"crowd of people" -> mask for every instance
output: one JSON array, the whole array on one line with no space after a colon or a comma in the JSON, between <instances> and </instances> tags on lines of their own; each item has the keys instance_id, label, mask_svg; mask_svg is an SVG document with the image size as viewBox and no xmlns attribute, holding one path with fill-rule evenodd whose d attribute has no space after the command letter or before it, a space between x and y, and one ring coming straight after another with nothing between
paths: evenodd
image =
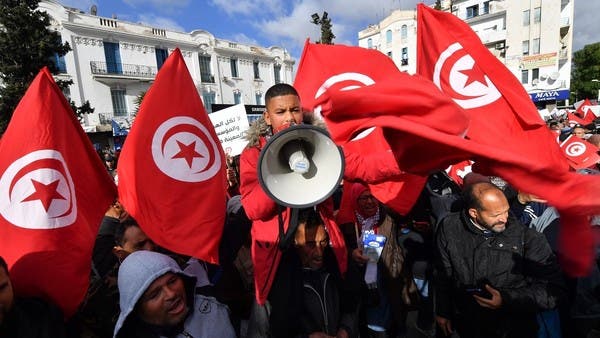
<instances>
[{"instance_id":1,"label":"crowd of people","mask_svg":"<svg viewBox=\"0 0 600 338\"><path fill-rule=\"evenodd\" d=\"M600 274L597 261L588 277L572 278L565 275L558 264L560 215L542 200L523 191L516 191L500 178L468 173L459 185L444 172L432 173L411 212L401 215L377 200L365 182L349 179L328 200L307 208L292 209L278 205L260 186L257 170L260 152L272 135L293 125L308 123L322 126L302 112L298 92L288 84L276 84L265 95L266 111L247 133L248 145L239 157L227 159L228 198L226 222L221 240L218 267L157 246L117 200L110 206L101 222L93 251L89 290L77 313L63 324L61 312L53 305L39 299L25 299L14 296L7 265L0 257L0 337L415 337L600 337ZM581 127L567 128L559 121L549 121L548 128L583 138L589 131ZM105 153L107 170L114 171L114 154ZM349 220L336 217L343 213L352 215ZM596 142L594 134L587 140Z\"/></svg>"}]
</instances>

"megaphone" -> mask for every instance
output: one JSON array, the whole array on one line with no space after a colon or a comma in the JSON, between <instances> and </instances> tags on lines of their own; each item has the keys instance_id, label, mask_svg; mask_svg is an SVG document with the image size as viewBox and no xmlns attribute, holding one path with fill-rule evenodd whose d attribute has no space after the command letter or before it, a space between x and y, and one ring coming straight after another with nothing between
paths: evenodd
<instances>
[{"instance_id":1,"label":"megaphone","mask_svg":"<svg viewBox=\"0 0 600 338\"><path fill-rule=\"evenodd\" d=\"M281 205L292 208L306 208L320 203L332 195L338 186L343 176L345 162L342 151L333 141L325 131L311 125L294 125L273 135L261 151L258 163L258 177L261 186L270 198Z\"/></svg>"}]
</instances>

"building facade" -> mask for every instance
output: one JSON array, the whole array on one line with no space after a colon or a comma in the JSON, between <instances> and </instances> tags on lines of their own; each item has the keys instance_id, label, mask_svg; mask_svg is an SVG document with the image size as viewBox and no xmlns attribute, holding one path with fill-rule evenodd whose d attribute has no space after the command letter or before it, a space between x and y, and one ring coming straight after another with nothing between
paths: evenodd
<instances>
[{"instance_id":1,"label":"building facade","mask_svg":"<svg viewBox=\"0 0 600 338\"><path fill-rule=\"evenodd\" d=\"M550 110L556 106L568 105L572 56L574 0L531 0L527 1L507 0L447 0L441 2L442 10L450 12L466 22L477 34L490 51L518 78L539 109L546 108ZM399 15L399 11L394 11L391 15L378 24L359 32L359 46L370 48L376 48L389 55L400 69L414 74L415 68L411 59L416 58L416 47L411 49L410 42L416 40L416 21L405 18L410 15ZM394 53L401 53L404 47L408 47L408 67L403 68L402 59L394 58ZM405 38L406 44L402 44L402 33L396 31L399 24L409 26L408 33L415 36ZM369 47L369 38L374 43ZM399 41L401 45L395 45L394 41Z\"/></svg>"},{"instance_id":2,"label":"building facade","mask_svg":"<svg viewBox=\"0 0 600 338\"><path fill-rule=\"evenodd\" d=\"M387 17L377 24L371 25L358 33L358 46L365 48L376 49L390 57L401 71L405 71L413 75L416 71L416 43L417 39L416 10L395 10Z\"/></svg>"},{"instance_id":3,"label":"building facade","mask_svg":"<svg viewBox=\"0 0 600 338\"><path fill-rule=\"evenodd\" d=\"M63 6L55 0L46 0L39 3L39 8L51 16L51 28L60 33L63 42L68 42L73 49L62 58L56 60L61 72L55 77L74 81L65 94L79 106L88 100L96 112L85 116L83 126L87 133L102 132L114 132L116 136L119 132L114 130L127 131L135 115L138 97L150 87L157 73L170 53L176 48L180 49L207 112L211 113L211 104L235 104L264 105L264 92L272 85L280 82L291 83L293 79L293 69L294 61L286 50L280 47L267 48L243 44L217 38L207 31L197 30L187 33L157 28L96 15L98 9L93 6L88 13L78 9Z\"/></svg>"}]
</instances>

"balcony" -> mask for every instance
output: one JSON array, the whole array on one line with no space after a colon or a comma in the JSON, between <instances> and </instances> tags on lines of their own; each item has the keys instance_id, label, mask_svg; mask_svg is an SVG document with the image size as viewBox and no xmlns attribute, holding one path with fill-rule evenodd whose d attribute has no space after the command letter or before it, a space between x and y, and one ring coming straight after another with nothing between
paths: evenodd
<instances>
[{"instance_id":1,"label":"balcony","mask_svg":"<svg viewBox=\"0 0 600 338\"><path fill-rule=\"evenodd\" d=\"M85 122L90 125L95 125L98 132L112 131L117 134L124 135L130 130L132 123L135 117L132 113L126 111L122 111L116 112L111 111L109 112L101 112L97 113L98 119L96 120L92 118Z\"/></svg>"},{"instance_id":2,"label":"balcony","mask_svg":"<svg viewBox=\"0 0 600 338\"><path fill-rule=\"evenodd\" d=\"M111 124L112 119L113 120L126 120L130 119L132 114L126 111L119 111L117 112L112 111L108 112L99 112L98 115L100 124Z\"/></svg>"},{"instance_id":3,"label":"balcony","mask_svg":"<svg viewBox=\"0 0 600 338\"><path fill-rule=\"evenodd\" d=\"M570 55L569 54L569 50L568 52L567 48L561 48L559 52L559 60L568 59Z\"/></svg>"},{"instance_id":4,"label":"balcony","mask_svg":"<svg viewBox=\"0 0 600 338\"><path fill-rule=\"evenodd\" d=\"M570 17L566 16L564 16L560 18L560 36L562 37L566 36L571 26Z\"/></svg>"},{"instance_id":5,"label":"balcony","mask_svg":"<svg viewBox=\"0 0 600 338\"><path fill-rule=\"evenodd\" d=\"M505 41L507 36L507 31L505 30L486 29L479 33L478 35L483 43L486 44L493 43L501 41Z\"/></svg>"},{"instance_id":6,"label":"balcony","mask_svg":"<svg viewBox=\"0 0 600 338\"><path fill-rule=\"evenodd\" d=\"M490 1L488 7L484 6L480 7L477 5L466 8L466 16L455 14L469 23L473 23L492 18L500 15L504 15L506 11L506 4L502 1ZM453 5L452 13L456 13L460 11L459 6Z\"/></svg>"},{"instance_id":7,"label":"balcony","mask_svg":"<svg viewBox=\"0 0 600 338\"><path fill-rule=\"evenodd\" d=\"M110 63L99 61L90 61L91 71L95 78L110 79L122 79L145 80L153 80L157 73L157 67L142 65L115 63Z\"/></svg>"},{"instance_id":8,"label":"balcony","mask_svg":"<svg viewBox=\"0 0 600 338\"><path fill-rule=\"evenodd\" d=\"M201 74L201 82L204 83L215 83L215 79L214 75L205 74Z\"/></svg>"}]
</instances>

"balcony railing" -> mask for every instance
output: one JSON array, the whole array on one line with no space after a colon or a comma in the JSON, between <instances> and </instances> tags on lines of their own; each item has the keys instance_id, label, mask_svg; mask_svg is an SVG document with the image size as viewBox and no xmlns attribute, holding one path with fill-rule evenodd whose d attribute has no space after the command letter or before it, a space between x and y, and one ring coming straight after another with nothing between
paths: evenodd
<instances>
[{"instance_id":1,"label":"balcony railing","mask_svg":"<svg viewBox=\"0 0 600 338\"><path fill-rule=\"evenodd\" d=\"M118 63L110 63L98 61L90 61L91 70L92 74L99 75L122 75L130 77L135 77L154 78L157 73L157 67L148 66L144 65L126 64Z\"/></svg>"},{"instance_id":2,"label":"balcony railing","mask_svg":"<svg viewBox=\"0 0 600 338\"><path fill-rule=\"evenodd\" d=\"M114 119L121 120L126 120L131 118L129 112L125 111L115 111L113 112L100 112L98 113L100 124L106 124L110 125L112 120Z\"/></svg>"},{"instance_id":3,"label":"balcony railing","mask_svg":"<svg viewBox=\"0 0 600 338\"><path fill-rule=\"evenodd\" d=\"M215 83L215 80L214 75L201 74L201 82L204 83Z\"/></svg>"}]
</instances>

